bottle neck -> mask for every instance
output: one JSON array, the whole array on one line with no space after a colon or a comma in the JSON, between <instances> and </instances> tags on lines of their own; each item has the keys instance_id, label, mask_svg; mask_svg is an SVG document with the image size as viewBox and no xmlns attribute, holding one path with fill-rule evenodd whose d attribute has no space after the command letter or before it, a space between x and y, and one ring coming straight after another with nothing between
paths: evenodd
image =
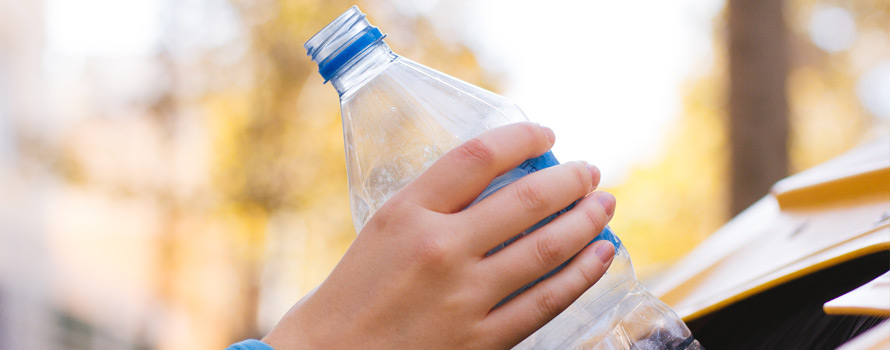
<instances>
[{"instance_id":1,"label":"bottle neck","mask_svg":"<svg viewBox=\"0 0 890 350\"><path fill-rule=\"evenodd\" d=\"M380 74L389 64L398 58L386 43L381 40L374 44L345 65L334 75L329 80L334 87L341 96L354 89Z\"/></svg>"}]
</instances>

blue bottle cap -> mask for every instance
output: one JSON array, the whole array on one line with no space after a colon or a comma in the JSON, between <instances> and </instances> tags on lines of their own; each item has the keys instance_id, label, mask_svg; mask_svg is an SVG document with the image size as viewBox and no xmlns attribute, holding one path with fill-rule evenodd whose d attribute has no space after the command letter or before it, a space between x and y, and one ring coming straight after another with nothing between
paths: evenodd
<instances>
[{"instance_id":1,"label":"blue bottle cap","mask_svg":"<svg viewBox=\"0 0 890 350\"><path fill-rule=\"evenodd\" d=\"M370 47L382 40L385 36L375 27L366 20L366 15L361 12L357 6L353 6L307 41L304 46L312 60L318 64L320 73L326 82L336 75L339 70L345 66L354 58Z\"/></svg>"}]
</instances>

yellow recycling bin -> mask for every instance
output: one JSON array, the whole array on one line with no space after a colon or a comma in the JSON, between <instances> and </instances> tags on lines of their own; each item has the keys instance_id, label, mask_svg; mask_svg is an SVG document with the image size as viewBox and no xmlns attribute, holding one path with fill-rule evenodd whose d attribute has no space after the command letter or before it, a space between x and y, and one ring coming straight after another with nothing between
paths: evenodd
<instances>
[{"instance_id":1,"label":"yellow recycling bin","mask_svg":"<svg viewBox=\"0 0 890 350\"><path fill-rule=\"evenodd\" d=\"M725 225L669 270L650 290L671 306L688 324L694 335L706 348L717 349L833 349L875 326L879 339L875 344L886 344L890 334L877 331L890 326L885 321L890 314L890 294L886 274L890 267L890 138L883 137L816 167L778 182L769 194ZM861 291L846 294L862 285Z\"/></svg>"}]
</instances>

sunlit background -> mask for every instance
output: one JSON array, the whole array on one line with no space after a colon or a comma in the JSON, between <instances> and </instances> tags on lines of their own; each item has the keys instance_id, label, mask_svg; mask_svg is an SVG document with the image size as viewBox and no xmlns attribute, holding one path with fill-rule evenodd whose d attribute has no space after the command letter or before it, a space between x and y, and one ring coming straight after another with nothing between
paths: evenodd
<instances>
[{"instance_id":1,"label":"sunlit background","mask_svg":"<svg viewBox=\"0 0 890 350\"><path fill-rule=\"evenodd\" d=\"M314 33L354 3L337 0L256 1L222 0L60 0L28 1L0 0L0 349L217 349L242 338L262 336L297 299L320 283L355 237L348 203L338 100L333 88L324 84L301 46ZM554 151L561 160L583 159L598 165L604 174L603 186L617 195L619 205L612 227L626 243L642 278L657 278L659 270L682 255L731 217L729 174L755 174L759 169L729 170L727 8L722 0L631 1L369 0L356 3L384 33L396 53L507 96L522 107L531 120L553 127L558 139ZM887 0L785 0L783 34L788 52L786 79L788 172L793 173L817 164L890 130L890 9Z\"/></svg>"}]
</instances>

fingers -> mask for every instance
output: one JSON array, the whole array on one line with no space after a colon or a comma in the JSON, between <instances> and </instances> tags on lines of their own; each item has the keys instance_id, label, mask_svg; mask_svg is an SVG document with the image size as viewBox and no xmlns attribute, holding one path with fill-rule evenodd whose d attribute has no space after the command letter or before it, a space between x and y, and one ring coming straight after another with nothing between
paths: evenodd
<instances>
[{"instance_id":1,"label":"fingers","mask_svg":"<svg viewBox=\"0 0 890 350\"><path fill-rule=\"evenodd\" d=\"M602 231L610 220L614 211L615 199L610 193L597 192L580 201L573 209L558 217L555 220L497 253L481 261L479 265L499 290L493 290L493 299L500 300L521 287L551 271L569 259L581 250Z\"/></svg>"},{"instance_id":2,"label":"fingers","mask_svg":"<svg viewBox=\"0 0 890 350\"><path fill-rule=\"evenodd\" d=\"M600 175L599 169L582 162L571 162L544 169L528 175L511 184L457 215L465 222L474 222L475 234L468 237L468 249L481 256L496 246L534 225L541 220L565 208L577 200L593 191L599 183ZM581 245L572 254L581 249Z\"/></svg>"},{"instance_id":3,"label":"fingers","mask_svg":"<svg viewBox=\"0 0 890 350\"><path fill-rule=\"evenodd\" d=\"M614 253L613 244L607 241L599 241L583 249L564 269L548 279L537 284L527 291L519 295L502 306L490 312L486 319L484 328L499 332L508 336L503 337L505 343L497 345L506 348L513 346L558 315L601 278L611 263Z\"/></svg>"},{"instance_id":4,"label":"fingers","mask_svg":"<svg viewBox=\"0 0 890 350\"><path fill-rule=\"evenodd\" d=\"M552 147L555 137L551 129L531 123L515 123L487 131L457 147L444 155L416 179L401 191L400 196L433 211L452 213L462 210L474 200L488 185L495 177L512 169L527 159L536 157L546 152Z\"/></svg>"}]
</instances>

